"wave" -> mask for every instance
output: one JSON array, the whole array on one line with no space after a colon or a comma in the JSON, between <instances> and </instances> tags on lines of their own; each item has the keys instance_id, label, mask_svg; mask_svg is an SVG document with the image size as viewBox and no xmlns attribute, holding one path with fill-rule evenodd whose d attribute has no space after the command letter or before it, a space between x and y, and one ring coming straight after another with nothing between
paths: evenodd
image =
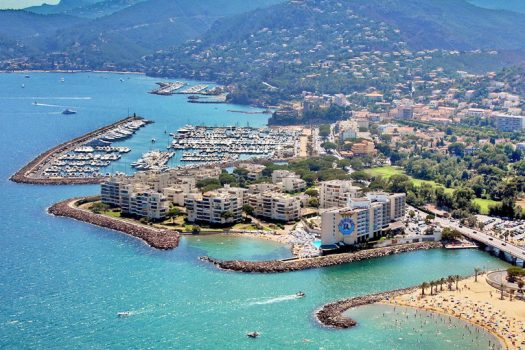
<instances>
[{"instance_id":1,"label":"wave","mask_svg":"<svg viewBox=\"0 0 525 350\"><path fill-rule=\"evenodd\" d=\"M293 300L300 298L300 297L295 294L290 294L292 295L284 295L276 297L268 298L263 298L260 300L249 303L249 305L263 305L276 303L288 301Z\"/></svg>"},{"instance_id":2,"label":"wave","mask_svg":"<svg viewBox=\"0 0 525 350\"><path fill-rule=\"evenodd\" d=\"M37 106L52 107L69 108L76 108L76 107L60 105L52 104L40 103L36 103L33 105Z\"/></svg>"}]
</instances>

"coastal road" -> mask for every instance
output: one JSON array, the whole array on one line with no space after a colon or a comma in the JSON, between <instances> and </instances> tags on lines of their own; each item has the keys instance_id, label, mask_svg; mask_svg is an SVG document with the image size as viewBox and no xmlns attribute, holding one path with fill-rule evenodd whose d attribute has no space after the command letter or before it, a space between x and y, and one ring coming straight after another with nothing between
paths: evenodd
<instances>
[{"instance_id":1,"label":"coastal road","mask_svg":"<svg viewBox=\"0 0 525 350\"><path fill-rule=\"evenodd\" d=\"M498 249L509 254L514 257L520 259L525 260L525 249L515 246L500 239L489 235L480 231L465 227L451 221L445 218L436 218L435 222L440 224L440 226L444 228L447 227L454 229L458 231L465 236L473 240Z\"/></svg>"}]
</instances>

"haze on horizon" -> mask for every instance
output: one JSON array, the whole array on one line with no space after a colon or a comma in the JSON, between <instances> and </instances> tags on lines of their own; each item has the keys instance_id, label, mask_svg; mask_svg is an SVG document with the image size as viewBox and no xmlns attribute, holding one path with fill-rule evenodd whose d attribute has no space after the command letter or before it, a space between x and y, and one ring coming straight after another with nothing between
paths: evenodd
<instances>
[{"instance_id":1,"label":"haze on horizon","mask_svg":"<svg viewBox=\"0 0 525 350\"><path fill-rule=\"evenodd\" d=\"M0 9L20 9L32 6L36 6L41 5L45 3L52 5L56 5L61 1L59 0L0 0Z\"/></svg>"}]
</instances>

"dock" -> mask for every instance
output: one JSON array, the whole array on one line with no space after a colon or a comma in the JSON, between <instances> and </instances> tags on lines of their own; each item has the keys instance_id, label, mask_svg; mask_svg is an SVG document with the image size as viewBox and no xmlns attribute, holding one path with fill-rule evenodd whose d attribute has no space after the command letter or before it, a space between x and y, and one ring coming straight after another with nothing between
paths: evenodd
<instances>
[{"instance_id":1,"label":"dock","mask_svg":"<svg viewBox=\"0 0 525 350\"><path fill-rule=\"evenodd\" d=\"M177 93L175 92L188 84L186 83L178 81L176 82L161 82L155 83L160 87L149 92L152 94L167 96Z\"/></svg>"}]
</instances>

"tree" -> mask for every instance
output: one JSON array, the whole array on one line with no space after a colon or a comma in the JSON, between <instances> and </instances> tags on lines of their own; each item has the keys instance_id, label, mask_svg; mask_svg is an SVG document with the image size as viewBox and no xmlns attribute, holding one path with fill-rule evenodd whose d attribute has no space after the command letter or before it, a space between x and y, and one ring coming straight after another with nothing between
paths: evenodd
<instances>
[{"instance_id":1,"label":"tree","mask_svg":"<svg viewBox=\"0 0 525 350\"><path fill-rule=\"evenodd\" d=\"M460 289L459 288L459 281L461 280L461 276L459 275L455 275L454 277L456 286L456 290Z\"/></svg>"},{"instance_id":2,"label":"tree","mask_svg":"<svg viewBox=\"0 0 525 350\"><path fill-rule=\"evenodd\" d=\"M480 274L481 270L480 268L474 268L475 278L475 282L477 282L478 274Z\"/></svg>"},{"instance_id":3,"label":"tree","mask_svg":"<svg viewBox=\"0 0 525 350\"><path fill-rule=\"evenodd\" d=\"M93 213L98 214L108 210L110 206L101 202L97 202L93 204L90 209Z\"/></svg>"},{"instance_id":4,"label":"tree","mask_svg":"<svg viewBox=\"0 0 525 350\"><path fill-rule=\"evenodd\" d=\"M309 206L314 208L318 208L320 204L319 203L319 199L315 197L311 198L308 201Z\"/></svg>"},{"instance_id":5,"label":"tree","mask_svg":"<svg viewBox=\"0 0 525 350\"><path fill-rule=\"evenodd\" d=\"M318 197L319 195L319 194L318 190L312 188L305 190L305 194L311 197Z\"/></svg>"},{"instance_id":6,"label":"tree","mask_svg":"<svg viewBox=\"0 0 525 350\"><path fill-rule=\"evenodd\" d=\"M171 219L171 220L173 224L174 219L182 213L180 209L176 207L173 207L168 211L166 216Z\"/></svg>"},{"instance_id":7,"label":"tree","mask_svg":"<svg viewBox=\"0 0 525 350\"><path fill-rule=\"evenodd\" d=\"M247 204L245 204L244 206L243 204L242 210L248 215L252 215L254 211L254 209L251 205Z\"/></svg>"},{"instance_id":8,"label":"tree","mask_svg":"<svg viewBox=\"0 0 525 350\"><path fill-rule=\"evenodd\" d=\"M332 149L337 149L337 145L335 143L331 142L324 142L321 144L321 148L322 147L328 150L330 149L334 150Z\"/></svg>"},{"instance_id":9,"label":"tree","mask_svg":"<svg viewBox=\"0 0 525 350\"><path fill-rule=\"evenodd\" d=\"M424 282L420 285L422 292L423 297L425 294L425 289L428 288L429 284L426 282Z\"/></svg>"},{"instance_id":10,"label":"tree","mask_svg":"<svg viewBox=\"0 0 525 350\"><path fill-rule=\"evenodd\" d=\"M192 228L192 233L194 234L198 234L202 231L201 230L200 226L196 225L193 225Z\"/></svg>"},{"instance_id":11,"label":"tree","mask_svg":"<svg viewBox=\"0 0 525 350\"><path fill-rule=\"evenodd\" d=\"M221 212L221 217L227 220L231 218L233 218L234 215L232 211L228 210L229 211L226 211L222 213Z\"/></svg>"}]
</instances>

